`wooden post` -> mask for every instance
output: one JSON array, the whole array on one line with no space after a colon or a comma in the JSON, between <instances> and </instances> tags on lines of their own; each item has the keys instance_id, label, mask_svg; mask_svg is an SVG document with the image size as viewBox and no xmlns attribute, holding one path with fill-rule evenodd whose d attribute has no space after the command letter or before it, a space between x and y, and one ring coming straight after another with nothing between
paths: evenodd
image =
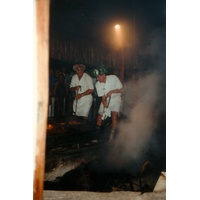
<instances>
[{"instance_id":1,"label":"wooden post","mask_svg":"<svg viewBox=\"0 0 200 200\"><path fill-rule=\"evenodd\" d=\"M35 122L36 126L35 141L35 150L34 177L33 196L34 200L43 200L43 190L44 174L45 158L46 136L47 117L48 107L48 72L49 50L49 20L50 0L35 0L36 6L36 34L35 39L36 55L35 68L37 69L35 81L37 86L36 87L36 91L34 95L36 96L36 111L35 115L37 115Z\"/></svg>"},{"instance_id":2,"label":"wooden post","mask_svg":"<svg viewBox=\"0 0 200 200\"><path fill-rule=\"evenodd\" d=\"M124 49L123 46L120 50L120 79L123 85L124 79Z\"/></svg>"}]
</instances>

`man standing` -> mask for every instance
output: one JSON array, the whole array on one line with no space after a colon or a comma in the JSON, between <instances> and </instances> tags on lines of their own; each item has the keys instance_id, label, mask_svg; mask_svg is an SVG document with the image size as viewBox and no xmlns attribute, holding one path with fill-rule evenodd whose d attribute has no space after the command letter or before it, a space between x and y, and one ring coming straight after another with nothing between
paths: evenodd
<instances>
[{"instance_id":1,"label":"man standing","mask_svg":"<svg viewBox=\"0 0 200 200\"><path fill-rule=\"evenodd\" d=\"M112 140L114 135L116 131L119 113L120 112L121 104L122 100L121 97L123 90L123 86L118 77L114 75L106 75L108 69L104 66L100 66L99 68L93 70L94 77L95 75L97 79L97 81L95 87L96 87L97 95L102 98L98 113L98 115L96 125L101 127L102 123L102 119L104 119L104 114L109 115L109 111L111 112L111 116L112 122L111 127L110 140Z\"/></svg>"},{"instance_id":2,"label":"man standing","mask_svg":"<svg viewBox=\"0 0 200 200\"><path fill-rule=\"evenodd\" d=\"M87 119L89 114L90 109L92 105L92 94L94 90L94 87L92 79L87 73L84 73L85 69L85 65L81 64L77 64L73 66L73 70L77 73L72 77L70 85L70 91L75 91L76 93L75 98L73 102L73 110L75 115L83 117L85 119Z\"/></svg>"}]
</instances>

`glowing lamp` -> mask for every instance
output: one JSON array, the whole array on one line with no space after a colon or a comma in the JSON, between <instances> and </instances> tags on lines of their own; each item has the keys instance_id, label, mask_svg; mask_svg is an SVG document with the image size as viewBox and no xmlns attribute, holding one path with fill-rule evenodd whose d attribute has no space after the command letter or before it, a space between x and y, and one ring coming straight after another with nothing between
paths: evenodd
<instances>
[{"instance_id":1,"label":"glowing lamp","mask_svg":"<svg viewBox=\"0 0 200 200\"><path fill-rule=\"evenodd\" d=\"M120 25L116 24L118 25L115 25L115 29L118 30L120 29Z\"/></svg>"}]
</instances>

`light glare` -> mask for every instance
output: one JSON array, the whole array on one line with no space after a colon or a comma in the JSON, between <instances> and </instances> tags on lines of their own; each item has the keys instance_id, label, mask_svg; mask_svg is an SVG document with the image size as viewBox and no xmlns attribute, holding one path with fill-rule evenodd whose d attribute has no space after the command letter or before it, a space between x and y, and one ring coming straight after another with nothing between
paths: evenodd
<instances>
[{"instance_id":1,"label":"light glare","mask_svg":"<svg viewBox=\"0 0 200 200\"><path fill-rule=\"evenodd\" d=\"M116 24L118 25L115 25L115 29L118 30L120 29L120 25Z\"/></svg>"}]
</instances>

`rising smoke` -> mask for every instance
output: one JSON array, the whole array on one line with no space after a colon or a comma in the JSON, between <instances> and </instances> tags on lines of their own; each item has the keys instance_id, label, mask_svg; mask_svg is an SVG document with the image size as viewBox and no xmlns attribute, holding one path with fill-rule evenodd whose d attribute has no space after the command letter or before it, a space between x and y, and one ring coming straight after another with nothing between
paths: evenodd
<instances>
[{"instance_id":1,"label":"rising smoke","mask_svg":"<svg viewBox=\"0 0 200 200\"><path fill-rule=\"evenodd\" d=\"M149 38L146 40L145 44L138 49L138 54L142 57L142 61L148 60L141 65L147 66L147 70L142 70L136 74L124 84L124 88L122 112L127 118L119 123L118 130L119 130L118 134L108 152L106 156L106 165L113 169L122 169L128 167L137 165L140 166L148 159L149 149L151 149L151 153L157 156L163 156L164 148L166 130L165 129L165 116L164 118L166 110L165 94L166 90L166 77L165 68L166 64L165 55L165 27L152 30L149 34ZM163 136L158 137L159 134Z\"/></svg>"},{"instance_id":2,"label":"rising smoke","mask_svg":"<svg viewBox=\"0 0 200 200\"><path fill-rule=\"evenodd\" d=\"M149 146L152 142L150 141L158 126L159 120L160 112L163 112L165 106L164 103L164 96L163 94L164 88L162 87L163 83L163 77L158 73L150 73L132 81L130 81L124 84L123 108L123 112L128 118L119 123L119 132L110 151L108 152L107 157L107 161L109 166L119 169L132 165L132 163L136 163L140 165L145 162L146 156L146 152Z\"/></svg>"}]
</instances>

